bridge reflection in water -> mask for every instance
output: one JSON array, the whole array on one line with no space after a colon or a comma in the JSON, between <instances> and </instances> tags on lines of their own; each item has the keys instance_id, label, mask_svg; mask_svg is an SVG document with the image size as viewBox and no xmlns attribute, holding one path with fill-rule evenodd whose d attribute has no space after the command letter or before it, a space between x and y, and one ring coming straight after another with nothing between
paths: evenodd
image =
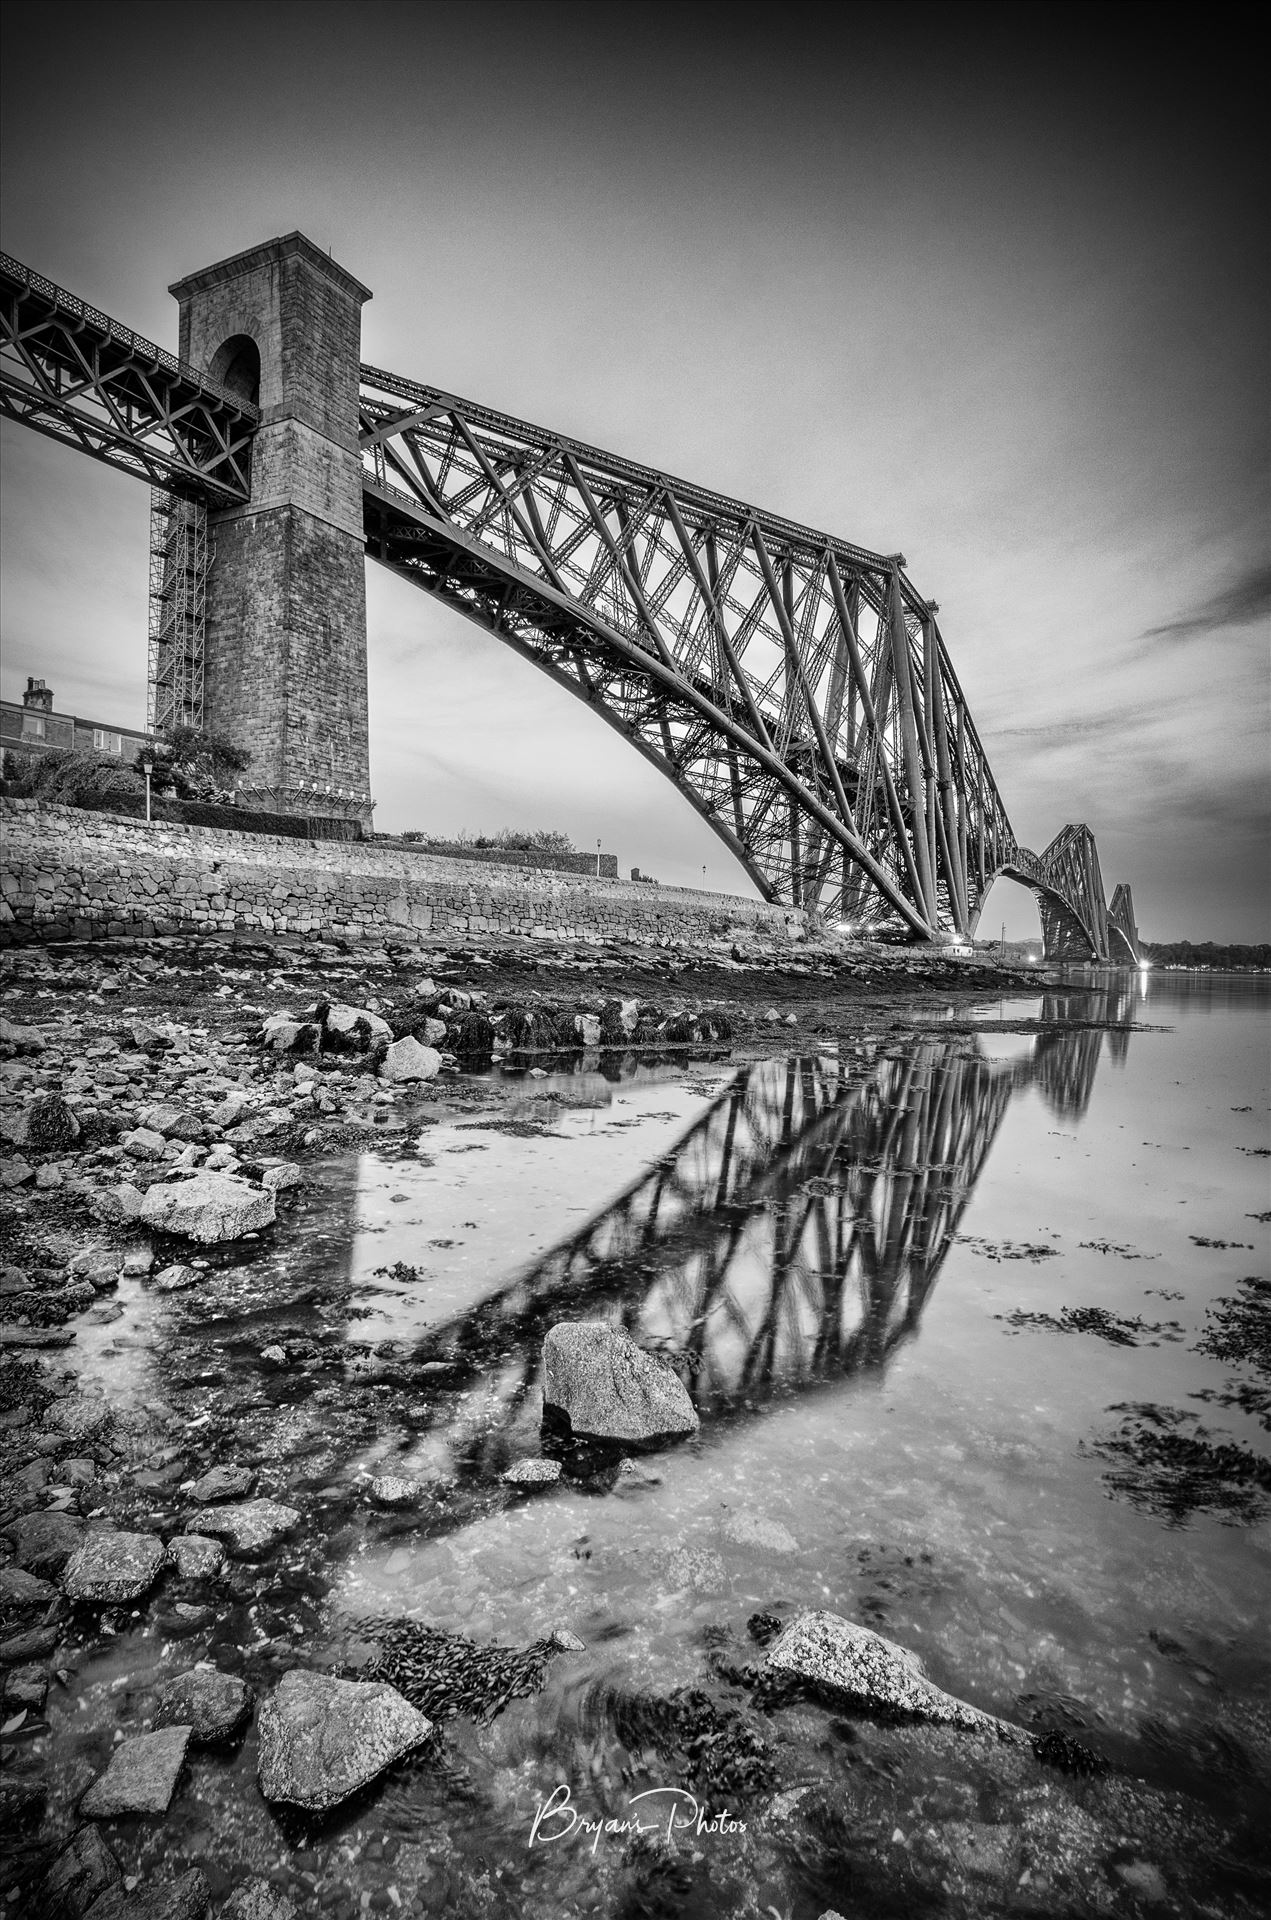
<instances>
[{"instance_id":1,"label":"bridge reflection in water","mask_svg":"<svg viewBox=\"0 0 1271 1920\"><path fill-rule=\"evenodd\" d=\"M514 1429L535 1414L543 1336L560 1319L605 1319L665 1354L680 1372L704 1421L745 1414L776 1393L881 1370L917 1328L1010 1102L1033 1088L1058 1118L1072 1119L1087 1110L1105 1041L1115 1060L1124 1061L1131 995L1112 994L1100 1015L1121 1028L1039 1032L1027 1056L994 1060L977 1036L934 1034L884 1047L767 1061L745 1066L667 1153L585 1224L468 1312L430 1330L415 1352L418 1359L456 1361L483 1382L488 1414L461 1449L469 1467L497 1468ZM1041 1021L1063 1018L1062 996L1046 996Z\"/></svg>"}]
</instances>

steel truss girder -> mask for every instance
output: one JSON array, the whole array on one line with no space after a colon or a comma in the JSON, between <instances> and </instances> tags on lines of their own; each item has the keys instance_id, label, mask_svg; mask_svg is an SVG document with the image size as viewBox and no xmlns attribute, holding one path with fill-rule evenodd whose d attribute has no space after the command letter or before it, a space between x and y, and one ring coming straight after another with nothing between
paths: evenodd
<instances>
[{"instance_id":1,"label":"steel truss girder","mask_svg":"<svg viewBox=\"0 0 1271 1920\"><path fill-rule=\"evenodd\" d=\"M249 466L251 439L260 418L257 409L5 254L0 254L0 413L156 486L221 505L244 503L250 495Z\"/></svg>"},{"instance_id":2,"label":"steel truss girder","mask_svg":"<svg viewBox=\"0 0 1271 1920\"><path fill-rule=\"evenodd\" d=\"M1139 962L1140 951L1129 888L1123 884L1117 889L1111 909L1107 906L1095 837L1085 824L1067 824L1039 857L1018 845L1000 871L1030 888L1037 898L1042 919L1044 952L1047 959L1116 965Z\"/></svg>"},{"instance_id":3,"label":"steel truss girder","mask_svg":"<svg viewBox=\"0 0 1271 1920\"><path fill-rule=\"evenodd\" d=\"M880 556L572 440L373 368L363 368L362 418L367 552L480 623L588 703L676 783L770 900L829 911L863 925L889 921L922 936L970 932L991 880L1016 842L930 606L906 579L901 556Z\"/></svg>"}]
</instances>

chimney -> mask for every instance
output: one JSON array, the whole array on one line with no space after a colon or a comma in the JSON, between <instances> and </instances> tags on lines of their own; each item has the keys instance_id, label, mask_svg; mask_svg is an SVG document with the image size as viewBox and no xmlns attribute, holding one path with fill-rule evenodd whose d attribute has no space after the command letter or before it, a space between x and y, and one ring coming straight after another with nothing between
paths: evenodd
<instances>
[{"instance_id":1,"label":"chimney","mask_svg":"<svg viewBox=\"0 0 1271 1920\"><path fill-rule=\"evenodd\" d=\"M53 705L53 694L44 681L29 676L23 699L24 708L38 711L46 714L51 713Z\"/></svg>"}]
</instances>

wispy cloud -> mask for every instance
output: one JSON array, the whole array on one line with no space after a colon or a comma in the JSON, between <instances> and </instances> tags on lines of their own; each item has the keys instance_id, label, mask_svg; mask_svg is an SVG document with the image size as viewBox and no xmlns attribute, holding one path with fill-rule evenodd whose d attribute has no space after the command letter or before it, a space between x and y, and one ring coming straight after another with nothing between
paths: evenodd
<instances>
[{"instance_id":1,"label":"wispy cloud","mask_svg":"<svg viewBox=\"0 0 1271 1920\"><path fill-rule=\"evenodd\" d=\"M1191 612L1167 623L1146 630L1140 637L1144 640L1163 640L1170 643L1186 641L1224 630L1254 624L1271 616L1271 567L1261 565L1249 569L1238 579L1214 593Z\"/></svg>"}]
</instances>

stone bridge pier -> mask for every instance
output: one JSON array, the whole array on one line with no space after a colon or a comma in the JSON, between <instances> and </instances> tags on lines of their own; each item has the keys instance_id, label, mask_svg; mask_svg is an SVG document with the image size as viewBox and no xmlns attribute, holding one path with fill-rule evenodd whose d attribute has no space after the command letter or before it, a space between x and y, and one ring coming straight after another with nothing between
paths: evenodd
<instances>
[{"instance_id":1,"label":"stone bridge pier","mask_svg":"<svg viewBox=\"0 0 1271 1920\"><path fill-rule=\"evenodd\" d=\"M242 779L256 803L282 812L370 818L364 534L358 410L361 308L371 293L303 235L295 231L188 275L169 288L180 304L180 358L259 406L261 420L252 445L250 501L210 511L204 674L205 726L251 749L254 761Z\"/></svg>"}]
</instances>

